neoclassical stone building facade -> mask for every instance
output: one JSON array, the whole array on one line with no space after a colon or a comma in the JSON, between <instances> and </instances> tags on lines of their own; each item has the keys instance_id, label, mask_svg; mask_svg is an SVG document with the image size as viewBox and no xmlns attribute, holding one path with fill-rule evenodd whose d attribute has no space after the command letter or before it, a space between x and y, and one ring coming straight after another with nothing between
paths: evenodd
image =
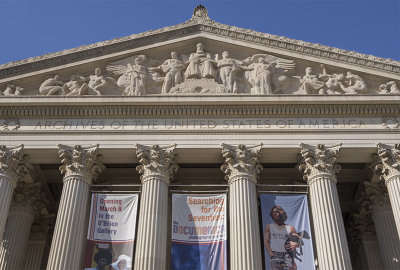
<instances>
[{"instance_id":1,"label":"neoclassical stone building facade","mask_svg":"<svg viewBox=\"0 0 400 270\"><path fill-rule=\"evenodd\" d=\"M225 25L209 19L206 8L198 6L189 20L181 24L11 63L0 65L0 139L0 234L3 240L0 250L0 269L81 269L83 261L90 197L92 191L140 192L140 204L133 269L167 269L170 261L170 191L186 190L193 192L224 190L229 192L229 269L263 269L262 233L258 208L258 194L262 192L307 193L309 197L316 266L321 269L400 269L400 62Z\"/></svg>"}]
</instances>

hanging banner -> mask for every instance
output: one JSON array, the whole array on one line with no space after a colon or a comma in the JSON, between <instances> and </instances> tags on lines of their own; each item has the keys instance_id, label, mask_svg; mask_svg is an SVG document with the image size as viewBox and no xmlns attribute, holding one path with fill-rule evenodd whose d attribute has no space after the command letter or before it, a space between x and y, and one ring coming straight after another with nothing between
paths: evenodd
<instances>
[{"instance_id":1,"label":"hanging banner","mask_svg":"<svg viewBox=\"0 0 400 270\"><path fill-rule=\"evenodd\" d=\"M132 260L135 235L136 220L138 203L138 194L107 194L93 193L92 198L90 216L84 264L84 270L94 269L117 270L121 269L128 270L132 268Z\"/></svg>"},{"instance_id":2,"label":"hanging banner","mask_svg":"<svg viewBox=\"0 0 400 270\"><path fill-rule=\"evenodd\" d=\"M187 269L196 270L223 270L227 269L226 259L227 261L226 243L227 239L226 228L226 194L214 195L197 195L193 196L182 194L172 194L172 234L171 257L171 270Z\"/></svg>"},{"instance_id":3,"label":"hanging banner","mask_svg":"<svg viewBox=\"0 0 400 270\"><path fill-rule=\"evenodd\" d=\"M307 199L306 195L278 194L280 195L270 194L260 194L264 240L265 263L266 269L279 270L306 270L315 269L314 262L314 258L311 235Z\"/></svg>"}]
</instances>

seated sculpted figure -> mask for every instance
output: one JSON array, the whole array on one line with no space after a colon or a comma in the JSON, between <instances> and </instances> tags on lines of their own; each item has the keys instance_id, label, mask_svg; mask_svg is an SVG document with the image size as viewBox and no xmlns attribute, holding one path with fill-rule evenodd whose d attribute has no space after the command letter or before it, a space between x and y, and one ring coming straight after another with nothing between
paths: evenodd
<instances>
[{"instance_id":1,"label":"seated sculpted figure","mask_svg":"<svg viewBox=\"0 0 400 270\"><path fill-rule=\"evenodd\" d=\"M379 94L400 94L400 89L396 84L394 81L390 81L384 84L381 84L379 87Z\"/></svg>"},{"instance_id":2,"label":"seated sculpted figure","mask_svg":"<svg viewBox=\"0 0 400 270\"><path fill-rule=\"evenodd\" d=\"M67 96L76 96L87 95L88 93L89 87L87 83L86 82L86 78L77 74L72 74L70 77L70 81L69 81L64 85L64 89L65 89L70 92L65 95Z\"/></svg>"},{"instance_id":3,"label":"seated sculpted figure","mask_svg":"<svg viewBox=\"0 0 400 270\"><path fill-rule=\"evenodd\" d=\"M329 94L338 94L342 93L341 84L344 79L344 75L340 73L340 74L335 73L333 74L328 74L324 65L322 63L321 65L321 69L322 67L323 73L319 74L319 78L325 83L326 89L326 93Z\"/></svg>"},{"instance_id":4,"label":"seated sculpted figure","mask_svg":"<svg viewBox=\"0 0 400 270\"><path fill-rule=\"evenodd\" d=\"M219 68L219 72L220 78L226 90L231 93L237 93L238 91L236 73L237 72L239 68L235 60L229 57L230 56L228 51L224 51L222 54L222 59L217 61L217 67Z\"/></svg>"},{"instance_id":5,"label":"seated sculpted figure","mask_svg":"<svg viewBox=\"0 0 400 270\"><path fill-rule=\"evenodd\" d=\"M197 48L196 53L192 53L189 58L189 61L185 63L188 65L185 74L185 78L189 79L192 78L211 78L215 79L215 73L214 66L216 65L216 61L211 58L211 54L204 52L204 46L202 43L198 43L195 48Z\"/></svg>"},{"instance_id":6,"label":"seated sculpted figure","mask_svg":"<svg viewBox=\"0 0 400 270\"><path fill-rule=\"evenodd\" d=\"M325 94L325 83L319 80L318 76L313 74L312 72L312 68L308 66L305 70L305 75L301 78L300 79L301 86L304 92L308 94Z\"/></svg>"},{"instance_id":7,"label":"seated sculpted figure","mask_svg":"<svg viewBox=\"0 0 400 270\"><path fill-rule=\"evenodd\" d=\"M116 82L113 78L109 77L105 77L101 75L101 70L100 68L96 68L95 70L95 74L89 76L89 80L88 84L90 91L89 89L89 94L97 95L101 95L102 94L101 91L102 91L111 83L115 84Z\"/></svg>"},{"instance_id":8,"label":"seated sculpted figure","mask_svg":"<svg viewBox=\"0 0 400 270\"><path fill-rule=\"evenodd\" d=\"M367 88L366 84L362 78L358 75L351 73L353 72L348 71L346 77L346 78L348 82L346 87L344 84L341 84L341 86L342 90L348 94L354 94L365 93L367 92Z\"/></svg>"},{"instance_id":9,"label":"seated sculpted figure","mask_svg":"<svg viewBox=\"0 0 400 270\"><path fill-rule=\"evenodd\" d=\"M25 89L19 86L16 86L12 84L8 84L4 92L0 92L0 95L9 96L17 96L21 95L24 90Z\"/></svg>"},{"instance_id":10,"label":"seated sculpted figure","mask_svg":"<svg viewBox=\"0 0 400 270\"><path fill-rule=\"evenodd\" d=\"M59 76L57 75L54 76L44 81L41 85L39 89L40 94L43 95L64 95L65 93L65 91L63 87L64 83L64 82L61 81Z\"/></svg>"}]
</instances>

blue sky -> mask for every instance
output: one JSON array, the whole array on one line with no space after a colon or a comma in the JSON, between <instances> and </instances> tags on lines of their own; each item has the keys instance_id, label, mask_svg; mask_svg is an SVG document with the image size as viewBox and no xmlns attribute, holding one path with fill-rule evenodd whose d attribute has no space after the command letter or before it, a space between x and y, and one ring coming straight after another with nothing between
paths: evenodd
<instances>
[{"instance_id":1,"label":"blue sky","mask_svg":"<svg viewBox=\"0 0 400 270\"><path fill-rule=\"evenodd\" d=\"M298 1L293 0L273 1L245 1L241 0L231 1L126 1L116 0L112 1L78 0L61 1L17 0L0 0L0 64L62 50L159 28L180 23L190 18L194 7L199 4L206 5L210 18L222 23L321 44L392 59L400 60L400 1L337 0L333 1L318 0Z\"/></svg>"}]
</instances>

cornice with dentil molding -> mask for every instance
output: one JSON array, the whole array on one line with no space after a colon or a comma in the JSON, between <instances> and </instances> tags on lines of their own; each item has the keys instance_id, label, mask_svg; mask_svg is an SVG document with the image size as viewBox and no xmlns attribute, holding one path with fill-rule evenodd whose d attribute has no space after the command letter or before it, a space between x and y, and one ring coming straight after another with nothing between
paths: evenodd
<instances>
[{"instance_id":1,"label":"cornice with dentil molding","mask_svg":"<svg viewBox=\"0 0 400 270\"><path fill-rule=\"evenodd\" d=\"M263 168L259 163L261 158L261 154L262 144L254 146L247 147L242 144L235 146L227 144L221 144L222 150L222 155L224 162L220 169L225 173L225 178L230 184L237 180L237 179L244 178L248 179L256 183L258 178L259 174Z\"/></svg>"},{"instance_id":2,"label":"cornice with dentil molding","mask_svg":"<svg viewBox=\"0 0 400 270\"><path fill-rule=\"evenodd\" d=\"M400 62L393 60L360 53L353 51L349 51L323 45L255 31L250 29L245 29L216 22L210 19L204 6L203 11L197 12L202 8L196 7L193 13L192 18L185 22L179 24L124 37L82 46L57 52L0 65L0 77L8 76L20 72L27 72L55 66L80 60L112 53L119 51L142 46L156 42L170 39L176 36L180 36L197 32L207 32L222 36L254 43L266 46L299 53L351 64L368 67L395 73L400 73Z\"/></svg>"},{"instance_id":3,"label":"cornice with dentil molding","mask_svg":"<svg viewBox=\"0 0 400 270\"><path fill-rule=\"evenodd\" d=\"M137 171L141 174L140 178L143 183L153 178L164 181L168 184L172 182L174 174L175 174L179 167L176 162L176 156L175 152L176 144L171 145L163 147L158 145L148 146L136 144L136 154L140 164L136 167Z\"/></svg>"},{"instance_id":4,"label":"cornice with dentil molding","mask_svg":"<svg viewBox=\"0 0 400 270\"><path fill-rule=\"evenodd\" d=\"M60 144L58 145L59 151L59 155L63 164L60 168L61 173L64 174L64 182L69 180L72 178L78 178L84 181L89 185L96 180L99 175L106 168L102 162L102 155L98 154L98 150L99 144L95 145L86 147L82 147L81 145L69 146Z\"/></svg>"},{"instance_id":5,"label":"cornice with dentil molding","mask_svg":"<svg viewBox=\"0 0 400 270\"><path fill-rule=\"evenodd\" d=\"M334 181L337 182L336 176L340 170L341 166L336 163L341 146L341 144L336 145L328 147L322 144L319 144L315 146L306 144L300 144L301 150L298 156L299 160L298 169L304 174L302 178L310 184L318 178L321 177L325 177L329 178Z\"/></svg>"}]
</instances>

